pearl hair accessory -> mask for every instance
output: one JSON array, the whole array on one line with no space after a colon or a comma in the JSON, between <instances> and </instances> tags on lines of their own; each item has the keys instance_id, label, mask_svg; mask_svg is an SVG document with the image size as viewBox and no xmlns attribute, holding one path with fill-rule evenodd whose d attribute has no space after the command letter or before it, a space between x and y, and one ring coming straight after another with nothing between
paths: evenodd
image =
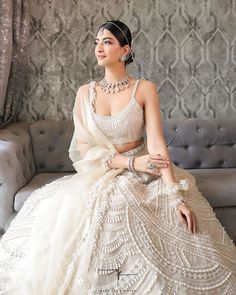
<instances>
[{"instance_id":1,"label":"pearl hair accessory","mask_svg":"<svg viewBox=\"0 0 236 295\"><path fill-rule=\"evenodd\" d=\"M122 33L124 36L127 42L130 47L131 48L131 44L130 43L126 35L122 29L115 23L111 21L107 21L106 23L110 23L117 27ZM130 50L130 51L128 55L126 57L125 55L124 62L127 57L127 60L130 54L132 57L133 60L134 58L134 53L132 49L131 49Z\"/></svg>"}]
</instances>

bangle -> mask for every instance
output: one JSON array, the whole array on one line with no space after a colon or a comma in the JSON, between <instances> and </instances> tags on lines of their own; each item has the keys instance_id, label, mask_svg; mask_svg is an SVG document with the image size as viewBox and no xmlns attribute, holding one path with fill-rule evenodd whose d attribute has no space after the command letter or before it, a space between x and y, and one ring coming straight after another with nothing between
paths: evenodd
<instances>
[{"instance_id":1,"label":"bangle","mask_svg":"<svg viewBox=\"0 0 236 295\"><path fill-rule=\"evenodd\" d=\"M130 171L135 171L134 167L134 163L135 157L134 156L130 156L128 159L128 164L127 164L129 172Z\"/></svg>"},{"instance_id":2,"label":"bangle","mask_svg":"<svg viewBox=\"0 0 236 295\"><path fill-rule=\"evenodd\" d=\"M102 165L105 169L105 171L107 171L111 169L111 166L110 168L109 163L111 163L112 158L114 158L116 154L116 152L112 152L110 153L102 159Z\"/></svg>"}]
</instances>

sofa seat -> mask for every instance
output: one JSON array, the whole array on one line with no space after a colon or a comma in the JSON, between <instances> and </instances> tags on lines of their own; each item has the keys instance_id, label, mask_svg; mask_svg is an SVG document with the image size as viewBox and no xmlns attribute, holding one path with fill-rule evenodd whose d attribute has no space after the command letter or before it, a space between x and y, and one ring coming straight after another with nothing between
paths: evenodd
<instances>
[{"instance_id":1,"label":"sofa seat","mask_svg":"<svg viewBox=\"0 0 236 295\"><path fill-rule=\"evenodd\" d=\"M221 168L223 169L185 169L187 170L196 177L196 181L198 188L206 198L213 208L221 207L236 206L235 188L236 178L236 168L227 169ZM70 175L74 173L39 173L33 177L31 181L16 193L14 201L14 209L17 213L20 210L24 202L30 195L34 190L43 186L49 183L66 175ZM223 198L221 197L227 194L227 198Z\"/></svg>"},{"instance_id":2,"label":"sofa seat","mask_svg":"<svg viewBox=\"0 0 236 295\"><path fill-rule=\"evenodd\" d=\"M14 203L14 209L17 213L20 210L23 205L24 201L28 198L33 191L55 180L67 175L71 175L75 173L60 173L56 172L58 173L39 173L34 176L31 181L22 188L15 194Z\"/></svg>"},{"instance_id":3,"label":"sofa seat","mask_svg":"<svg viewBox=\"0 0 236 295\"><path fill-rule=\"evenodd\" d=\"M235 187L236 183L236 168L222 168L220 169L192 169L188 171L196 177L196 181L198 188L206 198L213 208L221 207L236 206L236 191Z\"/></svg>"}]
</instances>

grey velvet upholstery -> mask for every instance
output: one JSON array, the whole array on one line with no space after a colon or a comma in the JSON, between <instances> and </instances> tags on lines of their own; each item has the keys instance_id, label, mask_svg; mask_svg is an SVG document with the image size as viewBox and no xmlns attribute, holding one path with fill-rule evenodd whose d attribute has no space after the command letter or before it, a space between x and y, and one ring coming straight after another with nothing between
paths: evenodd
<instances>
[{"instance_id":1,"label":"grey velvet upholstery","mask_svg":"<svg viewBox=\"0 0 236 295\"><path fill-rule=\"evenodd\" d=\"M32 123L12 123L6 128L0 131L0 228L3 233L12 219L21 208L24 202L34 190L58 178L75 172L68 155L68 151L73 131L73 122L68 120L54 121L45 120ZM196 177L197 185L199 189L213 207L217 215L231 237L236 241L236 127L236 119L199 119L167 119L163 121L164 134L170 154L171 160L180 167L186 169Z\"/></svg>"},{"instance_id":2,"label":"grey velvet upholstery","mask_svg":"<svg viewBox=\"0 0 236 295\"><path fill-rule=\"evenodd\" d=\"M166 136L166 141L173 160L179 167L188 169L211 168L236 168L236 119L217 119L189 119L185 120L177 119L170 119L165 122L164 126L164 132Z\"/></svg>"}]
</instances>

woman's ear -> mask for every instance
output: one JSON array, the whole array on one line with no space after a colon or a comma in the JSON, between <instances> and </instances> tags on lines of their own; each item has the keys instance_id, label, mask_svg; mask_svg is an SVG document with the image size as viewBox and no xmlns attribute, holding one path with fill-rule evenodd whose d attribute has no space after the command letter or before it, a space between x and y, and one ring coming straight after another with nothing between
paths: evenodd
<instances>
[{"instance_id":1,"label":"woman's ear","mask_svg":"<svg viewBox=\"0 0 236 295\"><path fill-rule=\"evenodd\" d=\"M124 48L124 54L126 55L130 52L130 48L129 45L126 45L122 48Z\"/></svg>"}]
</instances>

